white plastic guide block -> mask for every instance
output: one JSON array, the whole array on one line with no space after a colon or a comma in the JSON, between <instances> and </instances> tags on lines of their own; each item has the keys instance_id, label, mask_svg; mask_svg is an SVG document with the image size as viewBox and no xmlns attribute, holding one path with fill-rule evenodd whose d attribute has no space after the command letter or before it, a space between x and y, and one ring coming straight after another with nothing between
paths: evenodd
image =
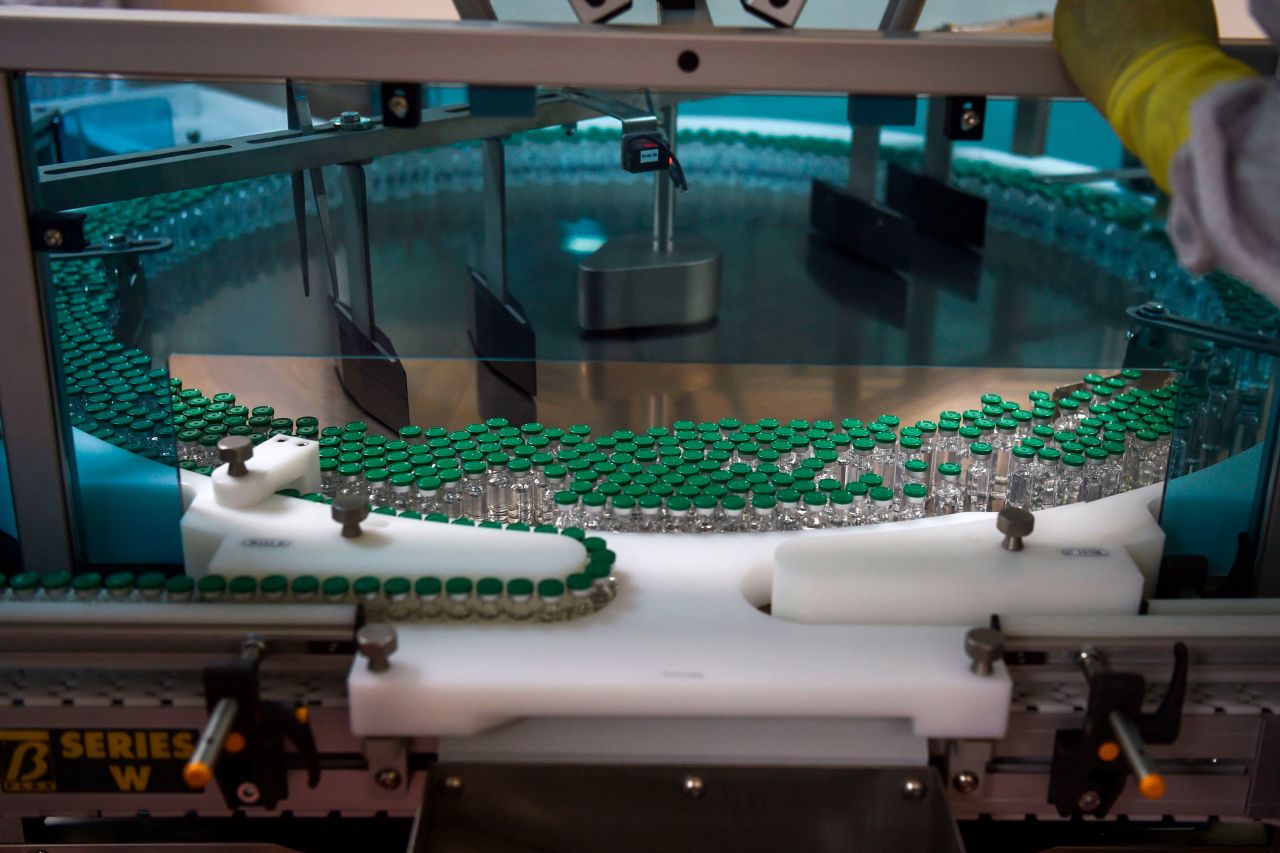
<instances>
[{"instance_id":1,"label":"white plastic guide block","mask_svg":"<svg viewBox=\"0 0 1280 853\"><path fill-rule=\"evenodd\" d=\"M265 440L254 448L252 458L246 461L247 474L239 477L231 477L226 464L214 470L210 476L215 499L220 505L231 508L246 508L259 503L281 490L293 487L301 493L319 492L320 478L318 459L319 443L306 439L292 436L278 435Z\"/></svg>"},{"instance_id":2,"label":"white plastic guide block","mask_svg":"<svg viewBox=\"0 0 1280 853\"><path fill-rule=\"evenodd\" d=\"M1144 555L1154 536L1158 555L1159 529L1147 505L1158 496L1142 490L1087 504L1078 504L1037 513L1035 531L1023 540L1023 551L1004 550L993 512L968 514L941 525L925 521L881 527L874 526L795 539L777 548L773 578L772 611L776 617L805 623L887 624L983 624L991 614L1136 614L1143 594L1144 578L1130 547ZM1125 528L1116 524L1115 518L1129 519Z\"/></svg>"},{"instance_id":3,"label":"white plastic guide block","mask_svg":"<svg viewBox=\"0 0 1280 853\"><path fill-rule=\"evenodd\" d=\"M905 719L916 737L1002 737L1007 723L1011 684L1001 663L989 678L971 674L963 646L965 632L1010 602L994 597L980 609L970 595L971 612L940 621L928 609L953 593L944 576L936 590L909 573L898 574L897 597L919 606L909 624L848 624L809 624L780 617L776 576L772 616L756 607L768 600L775 552L840 543L840 551L875 548L889 568L903 564L899 555L931 531L939 534L933 557L954 559L956 539L975 523L997 551L1001 538L990 514L933 519L844 532L697 535L605 534L617 556L618 598L599 613L563 624L407 623L397 626L399 647L387 672L373 673L357 659L348 680L353 728L358 735L470 737L519 720L573 717L646 719L731 718ZM1144 578L1131 554L1159 553L1159 534L1150 507L1159 491L1145 490L1103 500L1082 510L1069 507L1041 513L1027 545L1097 528L1106 535L1075 537L1078 544L1104 542L1115 558L1078 577L1083 591L1075 603L1116 612L1136 612ZM1061 589L1028 581L1019 586L1028 612L1051 612Z\"/></svg>"},{"instance_id":4,"label":"white plastic guide block","mask_svg":"<svg viewBox=\"0 0 1280 853\"><path fill-rule=\"evenodd\" d=\"M374 514L361 523L362 535L349 539L341 536L341 526L331 519L331 506L274 494L272 489L252 504L241 504L273 482L307 483L309 473L296 475L300 454L257 455L248 462L252 476L258 462L260 477L243 489L228 476L224 465L210 478L182 471L182 483L189 502L181 524L187 574L261 575L282 574L405 576L440 576L562 578L586 565L586 551L580 542L566 536L466 527ZM309 464L319 470L314 447ZM278 472L266 467L274 462L281 467Z\"/></svg>"}]
</instances>

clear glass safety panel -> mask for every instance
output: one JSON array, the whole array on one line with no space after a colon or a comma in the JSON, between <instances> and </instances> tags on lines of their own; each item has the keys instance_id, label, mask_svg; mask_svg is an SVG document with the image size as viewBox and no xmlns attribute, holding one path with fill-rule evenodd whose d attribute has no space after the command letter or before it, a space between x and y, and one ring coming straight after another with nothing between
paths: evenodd
<instances>
[{"instance_id":1,"label":"clear glass safety panel","mask_svg":"<svg viewBox=\"0 0 1280 853\"><path fill-rule=\"evenodd\" d=\"M696 246L689 257L653 252L658 176L623 171L619 122L603 118L513 132L500 148L475 139L381 154L364 163L207 184L194 177L208 162L169 163L181 188L87 207L89 235L170 242L139 257L145 285L124 288L102 261L54 261L50 291L59 308L65 404L79 433L143 463L167 487L154 516L109 520L111 530L165 530L135 563L178 563L176 465L208 475L223 436L288 433L320 441L324 481L313 501L356 489L385 512L466 517L434 491L475 469L528 469L546 492L540 510L482 510L472 522L592 526L596 508L643 525L642 502L684 519L713 504L714 524L751 527L754 510L814 507L822 525L862 522L877 508L897 515L997 508L1010 499L1039 508L1162 481L1169 458L1180 475L1245 453L1270 431L1272 364L1192 341L1142 349L1131 347L1128 307L1156 299L1178 315L1275 333L1276 311L1243 283L1219 275L1197 280L1178 269L1151 196L1141 188L1060 177L1121 164L1118 142L1080 103L1051 106L1046 156L1011 155L1015 103L992 101L986 140L954 147L948 186L983 208L981 245L960 245L907 228L909 264L897 268L856 256L811 227L815 181L842 190L851 170L845 98L736 96L681 103L674 148L690 188L674 194L674 246ZM924 100L904 126L883 132L875 178L881 205L895 174L920 172ZM702 251L717 257L719 296L710 315L681 323L679 299L645 281L701 281ZM586 322L586 281L635 291L608 329ZM429 119L466 121L457 88L428 91L426 103L448 105ZM326 93L330 109L370 110L368 86ZM1025 446L1045 483L1010 497L1024 479ZM495 214L494 168L505 176L504 218ZM556 491L576 494L575 514L560 515ZM88 520L100 512L82 481L82 512ZM191 100L214 101L206 86L185 86ZM637 263L659 278L633 278ZM200 138L230 136L211 126Z\"/></svg>"}]
</instances>

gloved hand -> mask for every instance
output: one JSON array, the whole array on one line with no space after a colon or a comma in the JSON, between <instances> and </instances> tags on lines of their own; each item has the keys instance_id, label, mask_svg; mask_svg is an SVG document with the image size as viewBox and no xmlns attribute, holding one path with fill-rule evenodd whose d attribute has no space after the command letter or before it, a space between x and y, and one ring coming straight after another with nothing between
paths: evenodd
<instances>
[{"instance_id":1,"label":"gloved hand","mask_svg":"<svg viewBox=\"0 0 1280 853\"><path fill-rule=\"evenodd\" d=\"M1221 83L1254 76L1252 69L1220 52L1213 0L1059 0L1055 11L1054 40L1068 71L1085 97L1106 117L1126 147L1140 158L1158 185L1168 191L1169 169L1176 151L1189 139L1191 107L1198 98Z\"/></svg>"}]
</instances>

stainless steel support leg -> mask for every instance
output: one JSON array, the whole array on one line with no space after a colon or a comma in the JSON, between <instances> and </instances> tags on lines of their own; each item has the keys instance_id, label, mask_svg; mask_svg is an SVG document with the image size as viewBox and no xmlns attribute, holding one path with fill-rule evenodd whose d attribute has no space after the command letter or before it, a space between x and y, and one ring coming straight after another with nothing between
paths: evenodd
<instances>
[{"instance_id":1,"label":"stainless steel support leg","mask_svg":"<svg viewBox=\"0 0 1280 853\"><path fill-rule=\"evenodd\" d=\"M922 169L923 173L945 183L949 180L952 156L953 142L945 135L946 97L936 96L929 98L927 112Z\"/></svg>"},{"instance_id":2,"label":"stainless steel support leg","mask_svg":"<svg viewBox=\"0 0 1280 853\"><path fill-rule=\"evenodd\" d=\"M665 171L654 173L654 229L653 238L655 251L662 253L670 253L673 247L675 226L676 191L670 178ZM659 115L661 129L665 134L672 152L676 151L676 135L677 107L673 105L660 108Z\"/></svg>"},{"instance_id":3,"label":"stainless steel support leg","mask_svg":"<svg viewBox=\"0 0 1280 853\"><path fill-rule=\"evenodd\" d=\"M1035 98L1018 98L1016 103L1011 151L1016 154L1033 157L1041 156L1045 153L1047 138L1050 104L1047 100Z\"/></svg>"},{"instance_id":4,"label":"stainless steel support leg","mask_svg":"<svg viewBox=\"0 0 1280 853\"><path fill-rule=\"evenodd\" d=\"M7 73L0 80L0 255L6 259L5 310L0 313L0 337L4 342L4 357L0 359L0 407L18 532L25 568L47 572L72 567L74 552L68 486L73 462L65 451L59 405L54 388L52 345L35 263L48 264L44 259L33 259L28 230L27 200L30 196L22 156L25 142L22 135L27 119L25 100L18 91L21 81Z\"/></svg>"}]
</instances>

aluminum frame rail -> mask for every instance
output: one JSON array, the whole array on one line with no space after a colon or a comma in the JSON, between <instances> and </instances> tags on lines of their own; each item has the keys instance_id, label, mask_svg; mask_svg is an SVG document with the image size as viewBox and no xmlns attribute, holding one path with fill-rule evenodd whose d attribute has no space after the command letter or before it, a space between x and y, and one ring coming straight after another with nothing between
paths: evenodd
<instances>
[{"instance_id":1,"label":"aluminum frame rail","mask_svg":"<svg viewBox=\"0 0 1280 853\"><path fill-rule=\"evenodd\" d=\"M891 34L848 30L784 30L718 27L537 25L479 21L413 21L316 18L276 15L64 9L0 9L0 68L11 71L101 73L178 77L258 77L315 80L401 80L454 81L483 85L530 85L694 91L813 91L891 94L972 94L1053 97L1078 95L1049 39L964 33ZM1261 69L1275 68L1274 55L1263 41L1230 42L1228 51Z\"/></svg>"}]
</instances>

